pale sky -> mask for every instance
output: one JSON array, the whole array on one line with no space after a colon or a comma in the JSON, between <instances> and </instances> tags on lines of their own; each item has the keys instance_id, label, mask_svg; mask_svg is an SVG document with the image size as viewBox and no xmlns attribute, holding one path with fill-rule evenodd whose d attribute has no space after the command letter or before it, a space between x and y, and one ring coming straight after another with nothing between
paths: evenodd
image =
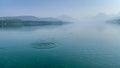
<instances>
[{"instance_id":1,"label":"pale sky","mask_svg":"<svg viewBox=\"0 0 120 68\"><path fill-rule=\"evenodd\" d=\"M116 14L120 12L120 0L0 0L0 16L13 16L30 15L40 17L54 17L59 16L64 14L67 15L71 16L75 18L87 17L90 16L95 15L99 13L114 14Z\"/></svg>"}]
</instances>

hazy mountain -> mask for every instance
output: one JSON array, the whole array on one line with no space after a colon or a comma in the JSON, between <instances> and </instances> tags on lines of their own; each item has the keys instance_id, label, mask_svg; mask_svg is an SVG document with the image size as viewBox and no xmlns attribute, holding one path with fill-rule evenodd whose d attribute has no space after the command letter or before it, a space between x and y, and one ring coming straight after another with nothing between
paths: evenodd
<instances>
[{"instance_id":1,"label":"hazy mountain","mask_svg":"<svg viewBox=\"0 0 120 68\"><path fill-rule=\"evenodd\" d=\"M24 21L61 21L59 19L51 17L40 18L33 16L15 16L13 17L0 17L0 20L11 20L18 19Z\"/></svg>"},{"instance_id":2,"label":"hazy mountain","mask_svg":"<svg viewBox=\"0 0 120 68\"><path fill-rule=\"evenodd\" d=\"M97 15L93 17L93 20L98 21L102 21L100 22L105 21L106 21L110 19L110 16L106 14L102 13L101 13L97 14Z\"/></svg>"},{"instance_id":3,"label":"hazy mountain","mask_svg":"<svg viewBox=\"0 0 120 68\"><path fill-rule=\"evenodd\" d=\"M47 17L41 18L33 16L20 16L6 17L0 17L0 20L11 20L18 19L24 21L58 21L71 22L78 22L78 20L66 15L62 15L55 18L53 17Z\"/></svg>"},{"instance_id":4,"label":"hazy mountain","mask_svg":"<svg viewBox=\"0 0 120 68\"><path fill-rule=\"evenodd\" d=\"M34 16L18 16L14 18L19 19L25 21L29 21L30 20L35 21L39 21L39 18Z\"/></svg>"},{"instance_id":5,"label":"hazy mountain","mask_svg":"<svg viewBox=\"0 0 120 68\"><path fill-rule=\"evenodd\" d=\"M57 18L57 19L68 22L76 22L80 21L67 15L62 15L55 18Z\"/></svg>"},{"instance_id":6,"label":"hazy mountain","mask_svg":"<svg viewBox=\"0 0 120 68\"><path fill-rule=\"evenodd\" d=\"M107 24L108 23L117 24L120 24L120 15L118 14L113 16L108 20Z\"/></svg>"},{"instance_id":7,"label":"hazy mountain","mask_svg":"<svg viewBox=\"0 0 120 68\"><path fill-rule=\"evenodd\" d=\"M14 16L12 17L0 17L0 20L11 20L18 19L24 21L29 21L27 20L36 21L40 19L34 16Z\"/></svg>"},{"instance_id":8,"label":"hazy mountain","mask_svg":"<svg viewBox=\"0 0 120 68\"><path fill-rule=\"evenodd\" d=\"M43 18L39 18L39 21L62 21L56 18L50 17L47 17Z\"/></svg>"},{"instance_id":9,"label":"hazy mountain","mask_svg":"<svg viewBox=\"0 0 120 68\"><path fill-rule=\"evenodd\" d=\"M91 17L87 18L85 21L89 23L106 23L110 18L111 20L111 15L108 15L104 13L100 13L96 15Z\"/></svg>"},{"instance_id":10,"label":"hazy mountain","mask_svg":"<svg viewBox=\"0 0 120 68\"><path fill-rule=\"evenodd\" d=\"M114 17L109 20L108 19L108 23L116 24L120 24L120 16L115 16L117 17Z\"/></svg>"},{"instance_id":11,"label":"hazy mountain","mask_svg":"<svg viewBox=\"0 0 120 68\"><path fill-rule=\"evenodd\" d=\"M15 16L13 17L0 17L0 27L15 27L28 26L37 26L50 25L61 25L66 24L69 22L65 22L60 20L56 18L48 17L44 18L40 18L33 16Z\"/></svg>"}]
</instances>

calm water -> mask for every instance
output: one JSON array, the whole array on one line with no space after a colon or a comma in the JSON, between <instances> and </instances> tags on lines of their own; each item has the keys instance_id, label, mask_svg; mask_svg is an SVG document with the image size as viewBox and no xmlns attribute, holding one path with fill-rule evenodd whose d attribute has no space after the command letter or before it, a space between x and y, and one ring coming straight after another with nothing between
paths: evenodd
<instances>
[{"instance_id":1,"label":"calm water","mask_svg":"<svg viewBox=\"0 0 120 68\"><path fill-rule=\"evenodd\" d=\"M14 28L4 28L0 29L0 68L120 68L120 26L104 24L69 24L71 25L58 26L54 26L34 27ZM38 45L32 45L36 43L38 43Z\"/></svg>"}]
</instances>

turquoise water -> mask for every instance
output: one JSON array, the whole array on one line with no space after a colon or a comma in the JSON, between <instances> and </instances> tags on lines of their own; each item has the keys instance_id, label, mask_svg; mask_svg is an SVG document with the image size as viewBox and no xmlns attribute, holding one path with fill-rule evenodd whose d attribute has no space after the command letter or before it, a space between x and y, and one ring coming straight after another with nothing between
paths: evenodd
<instances>
[{"instance_id":1,"label":"turquoise water","mask_svg":"<svg viewBox=\"0 0 120 68\"><path fill-rule=\"evenodd\" d=\"M37 27L33 27L13 28L1 28L0 31L0 68L120 68L120 41L119 43L120 37L120 26L104 24L68 24L70 25L56 26L51 26Z\"/></svg>"}]
</instances>

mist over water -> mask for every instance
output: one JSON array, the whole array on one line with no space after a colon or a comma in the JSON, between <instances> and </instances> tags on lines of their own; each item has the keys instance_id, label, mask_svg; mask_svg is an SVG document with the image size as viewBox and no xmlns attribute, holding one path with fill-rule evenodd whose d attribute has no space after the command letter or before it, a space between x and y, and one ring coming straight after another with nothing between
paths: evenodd
<instances>
[{"instance_id":1,"label":"mist over water","mask_svg":"<svg viewBox=\"0 0 120 68\"><path fill-rule=\"evenodd\" d=\"M120 14L120 0L0 0L0 54L0 68L120 68Z\"/></svg>"},{"instance_id":2,"label":"mist over water","mask_svg":"<svg viewBox=\"0 0 120 68\"><path fill-rule=\"evenodd\" d=\"M77 23L76 23L60 26L55 26L35 27L29 27L14 29L9 29L1 28L0 31L0 68L119 68L120 66L120 53L119 55L120 44L119 39L120 41L120 26L111 24L101 23L97 24L89 22L90 23L79 22ZM35 49L34 47L35 44Z\"/></svg>"}]
</instances>

